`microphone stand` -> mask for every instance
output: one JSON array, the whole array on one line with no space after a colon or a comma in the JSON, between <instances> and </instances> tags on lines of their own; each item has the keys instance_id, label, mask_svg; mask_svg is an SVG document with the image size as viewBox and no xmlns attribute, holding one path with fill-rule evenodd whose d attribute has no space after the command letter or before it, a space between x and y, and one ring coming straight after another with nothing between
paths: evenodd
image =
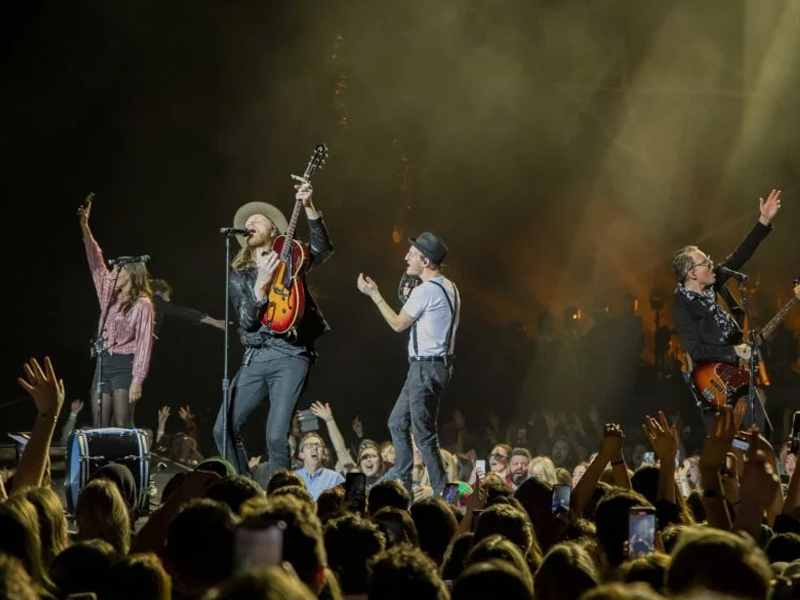
<instances>
[{"instance_id":1,"label":"microphone stand","mask_svg":"<svg viewBox=\"0 0 800 600\"><path fill-rule=\"evenodd\" d=\"M746 288L746 280L739 281L739 286L745 317L748 324L748 336L751 347L751 354L748 360L749 376L749 383L747 395L748 408L750 415L750 425L755 427L755 403L757 399L760 404L762 414L764 415L764 433L769 432L767 438L771 437L773 428L760 397L757 393L756 384L756 374L758 363L762 360L760 347L750 314Z\"/></svg>"},{"instance_id":2,"label":"microphone stand","mask_svg":"<svg viewBox=\"0 0 800 600\"><path fill-rule=\"evenodd\" d=\"M224 321L224 343L223 366L222 391L223 396L222 403L223 414L222 415L222 458L225 460L230 460L227 454L228 449L227 444L229 432L228 427L228 420L230 405L229 352L229 327L230 319L229 315L230 307L230 275L231 253L231 238L233 234L229 233L225 235L226 248L225 257L225 298Z\"/></svg>"},{"instance_id":3,"label":"microphone stand","mask_svg":"<svg viewBox=\"0 0 800 600\"><path fill-rule=\"evenodd\" d=\"M115 273L110 293L106 304L103 310L101 320L96 337L92 340L90 351L96 360L96 367L97 379L94 390L96 398L95 402L98 404L98 421L95 425L96 429L102 427L102 398L103 376L104 354L106 352L105 343L104 331L111 305L111 301L114 296L119 275L121 269L125 263L118 263L119 267Z\"/></svg>"}]
</instances>

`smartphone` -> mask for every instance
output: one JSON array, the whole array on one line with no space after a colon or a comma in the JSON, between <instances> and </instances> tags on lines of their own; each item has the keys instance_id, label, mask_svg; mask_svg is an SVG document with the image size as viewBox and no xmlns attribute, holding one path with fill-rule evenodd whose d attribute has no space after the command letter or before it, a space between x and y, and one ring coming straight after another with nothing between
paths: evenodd
<instances>
[{"instance_id":1,"label":"smartphone","mask_svg":"<svg viewBox=\"0 0 800 600\"><path fill-rule=\"evenodd\" d=\"M655 457L654 452L644 452L643 456L642 465L655 465Z\"/></svg>"},{"instance_id":2,"label":"smartphone","mask_svg":"<svg viewBox=\"0 0 800 600\"><path fill-rule=\"evenodd\" d=\"M234 554L234 569L237 574L254 568L280 565L283 557L283 533L286 525L280 522L263 527L252 527L239 525L235 531Z\"/></svg>"},{"instance_id":3,"label":"smartphone","mask_svg":"<svg viewBox=\"0 0 800 600\"><path fill-rule=\"evenodd\" d=\"M628 521L628 535L629 557L635 558L649 555L653 553L654 549L656 526L656 514L654 508L639 506L630 507Z\"/></svg>"},{"instance_id":4,"label":"smartphone","mask_svg":"<svg viewBox=\"0 0 800 600\"><path fill-rule=\"evenodd\" d=\"M790 444L790 453L797 455L800 451L800 411L797 411L794 413L792 430Z\"/></svg>"},{"instance_id":5,"label":"smartphone","mask_svg":"<svg viewBox=\"0 0 800 600\"><path fill-rule=\"evenodd\" d=\"M303 433L319 430L319 420L317 416L310 410L306 410L300 411L300 428Z\"/></svg>"},{"instance_id":6,"label":"smartphone","mask_svg":"<svg viewBox=\"0 0 800 600\"><path fill-rule=\"evenodd\" d=\"M475 463L477 469L480 471L484 474L486 473L486 461L483 459L477 459Z\"/></svg>"},{"instance_id":7,"label":"smartphone","mask_svg":"<svg viewBox=\"0 0 800 600\"><path fill-rule=\"evenodd\" d=\"M569 514L571 490L571 486L567 484L553 484L553 490L551 508L551 514L560 518L564 518Z\"/></svg>"},{"instance_id":8,"label":"smartphone","mask_svg":"<svg viewBox=\"0 0 800 600\"><path fill-rule=\"evenodd\" d=\"M743 451L743 452L747 452L749 448L749 442L742 438L734 437L732 444L732 446Z\"/></svg>"},{"instance_id":9,"label":"smartphone","mask_svg":"<svg viewBox=\"0 0 800 600\"><path fill-rule=\"evenodd\" d=\"M366 509L366 474L359 472L350 472L346 474L345 485L345 500L354 512L364 513Z\"/></svg>"},{"instance_id":10,"label":"smartphone","mask_svg":"<svg viewBox=\"0 0 800 600\"><path fill-rule=\"evenodd\" d=\"M442 493L442 497L445 502L449 504L455 504L457 500L458 496L458 483L451 482L447 483Z\"/></svg>"}]
</instances>

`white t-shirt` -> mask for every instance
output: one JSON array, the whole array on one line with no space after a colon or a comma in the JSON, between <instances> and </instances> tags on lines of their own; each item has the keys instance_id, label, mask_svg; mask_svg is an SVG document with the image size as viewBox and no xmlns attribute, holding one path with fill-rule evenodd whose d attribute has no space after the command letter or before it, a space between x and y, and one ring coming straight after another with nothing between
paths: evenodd
<instances>
[{"instance_id":1,"label":"white t-shirt","mask_svg":"<svg viewBox=\"0 0 800 600\"><path fill-rule=\"evenodd\" d=\"M413 325L410 331L408 347L409 356L439 356L455 353L455 340L460 314L460 300L456 303L458 293L454 284L445 277L440 275L415 287L403 307L404 311L415 319L418 345L418 352L414 352L413 337ZM444 287L456 313L452 316L450 307L442 289L433 282L434 280ZM452 318L455 318L450 340L446 339Z\"/></svg>"}]
</instances>

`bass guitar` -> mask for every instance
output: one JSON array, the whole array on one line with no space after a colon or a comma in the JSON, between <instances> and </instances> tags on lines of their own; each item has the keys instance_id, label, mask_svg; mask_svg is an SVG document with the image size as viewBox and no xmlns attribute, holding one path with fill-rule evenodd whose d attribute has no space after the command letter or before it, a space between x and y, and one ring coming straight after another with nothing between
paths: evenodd
<instances>
[{"instance_id":1,"label":"bass guitar","mask_svg":"<svg viewBox=\"0 0 800 600\"><path fill-rule=\"evenodd\" d=\"M269 290L267 308L262 318L262 323L271 329L274 334L292 336L303 314L305 306L305 293L301 278L309 266L310 256L308 247L295 238L296 225L303 205L298 199L295 204L286 232L275 239L273 249L279 256L279 263ZM292 178L302 183L309 183L312 175L323 165L328 155L328 149L325 144L318 144L314 150L302 176L292 175Z\"/></svg>"},{"instance_id":2,"label":"bass guitar","mask_svg":"<svg viewBox=\"0 0 800 600\"><path fill-rule=\"evenodd\" d=\"M720 408L732 403L748 391L750 380L750 371L745 360L736 365L720 362L710 362L697 365L691 375L691 381L696 395L703 401L716 408ZM775 330L796 304L800 303L800 276L793 281L793 291L794 295L761 330L756 337L759 346L771 336Z\"/></svg>"}]
</instances>

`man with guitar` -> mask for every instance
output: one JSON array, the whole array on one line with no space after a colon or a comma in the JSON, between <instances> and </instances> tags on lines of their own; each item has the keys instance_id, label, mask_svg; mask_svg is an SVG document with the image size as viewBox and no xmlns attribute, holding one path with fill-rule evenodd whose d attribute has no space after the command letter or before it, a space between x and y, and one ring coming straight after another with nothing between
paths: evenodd
<instances>
[{"instance_id":1,"label":"man with guitar","mask_svg":"<svg viewBox=\"0 0 800 600\"><path fill-rule=\"evenodd\" d=\"M672 263L674 274L678 282L674 295L673 319L685 350L694 364L693 387L701 402L710 410L735 399L726 397L727 388L722 391L720 382L714 382L706 389L699 389L696 376L705 365L716 364L711 368L731 374L737 371L739 361L749 360L753 349L743 341L742 324L744 312L728 289L723 285L732 276L739 276L737 272L750 258L760 243L772 229L771 222L781 207L780 190L772 190L767 199L759 198L760 214L758 221L745 238L733 252L717 265L696 246L686 246L675 253ZM717 294L722 297L730 312L725 311L718 301ZM722 392L722 402L716 392ZM763 418L759 411L758 417Z\"/></svg>"},{"instance_id":2,"label":"man with guitar","mask_svg":"<svg viewBox=\"0 0 800 600\"><path fill-rule=\"evenodd\" d=\"M308 180L311 163L300 183L296 187L296 204L289 224L278 208L263 202L251 202L239 208L234 219L234 226L248 232L248 236L238 238L242 248L232 262L230 277L230 298L236 312L240 340L245 347L242 364L232 382L229 403L227 448L223 448L223 404L214 427L214 435L218 450L232 462L240 474L248 474L248 460L239 432L253 410L264 401L269 400L269 411L266 426L266 441L271 473L291 467L288 434L299 397L304 388L310 366L315 360L314 340L330 328L309 293L304 274L323 263L333 254L333 247L322 217L312 202L312 188ZM294 228L301 209L305 210L310 232L310 242L307 246L294 238Z\"/></svg>"},{"instance_id":3,"label":"man with guitar","mask_svg":"<svg viewBox=\"0 0 800 600\"><path fill-rule=\"evenodd\" d=\"M395 466L386 476L396 476L413 497L412 474L413 461L412 434L429 475L434 494L440 495L448 481L438 441L437 422L439 404L452 374L455 339L460 313L460 296L454 283L442 275L441 268L448 249L435 234L427 232L409 240L411 246L405 257L408 279L405 283L401 281L400 298L405 295L403 288L408 287L410 291L399 313L395 313L381 295L374 281L360 273L357 282L358 290L371 298L390 327L397 332L412 328L408 345L409 365L407 377L389 419L388 424L396 454ZM413 277L418 277L421 283L414 285Z\"/></svg>"}]
</instances>

